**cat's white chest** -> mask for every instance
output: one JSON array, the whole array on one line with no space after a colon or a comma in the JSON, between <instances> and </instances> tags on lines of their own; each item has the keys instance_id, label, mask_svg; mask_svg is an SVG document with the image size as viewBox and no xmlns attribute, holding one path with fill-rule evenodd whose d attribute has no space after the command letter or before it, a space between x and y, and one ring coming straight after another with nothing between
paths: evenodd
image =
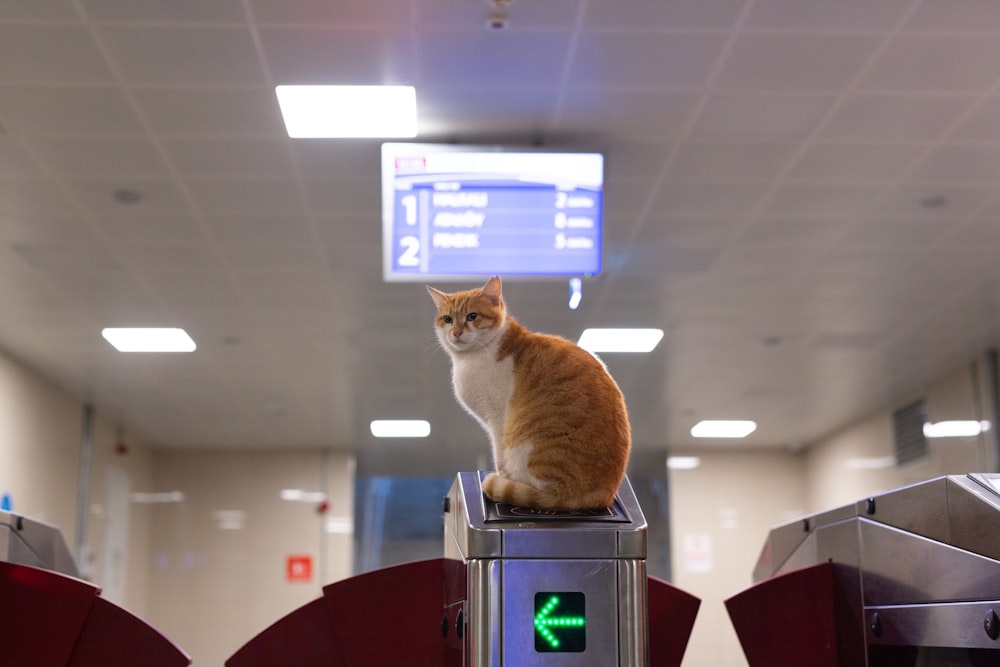
<instances>
[{"instance_id":1,"label":"cat's white chest","mask_svg":"<svg viewBox=\"0 0 1000 667\"><path fill-rule=\"evenodd\" d=\"M456 396L466 409L480 421L489 433L495 445L500 441L508 407L514 386L513 358L509 356L497 362L494 350L483 350L473 354L457 355L453 360L453 383Z\"/></svg>"}]
</instances>

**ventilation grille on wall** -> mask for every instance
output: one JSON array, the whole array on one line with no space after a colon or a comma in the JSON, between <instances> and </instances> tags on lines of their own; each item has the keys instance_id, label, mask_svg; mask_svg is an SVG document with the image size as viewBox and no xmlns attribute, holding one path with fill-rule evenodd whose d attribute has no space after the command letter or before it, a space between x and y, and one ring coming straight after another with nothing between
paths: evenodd
<instances>
[{"instance_id":1,"label":"ventilation grille on wall","mask_svg":"<svg viewBox=\"0 0 1000 667\"><path fill-rule=\"evenodd\" d=\"M925 404L922 400L899 409L893 413L894 441L894 453L897 466L921 459L927 455L928 451L927 441L923 430L926 415Z\"/></svg>"}]
</instances>

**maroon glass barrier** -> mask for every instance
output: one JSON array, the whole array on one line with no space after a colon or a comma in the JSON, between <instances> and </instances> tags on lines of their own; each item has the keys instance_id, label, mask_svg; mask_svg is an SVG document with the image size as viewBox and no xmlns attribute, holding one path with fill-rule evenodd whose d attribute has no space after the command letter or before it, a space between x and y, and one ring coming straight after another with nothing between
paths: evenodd
<instances>
[{"instance_id":1,"label":"maroon glass barrier","mask_svg":"<svg viewBox=\"0 0 1000 667\"><path fill-rule=\"evenodd\" d=\"M653 577L647 577L647 585L649 632L649 651L651 667L680 667L700 604L701 600L663 581Z\"/></svg>"},{"instance_id":2,"label":"maroon glass barrier","mask_svg":"<svg viewBox=\"0 0 1000 667\"><path fill-rule=\"evenodd\" d=\"M836 667L840 665L865 665L863 646L849 640L852 633L838 631L838 607L835 594L834 563L825 562L765 580L726 600L725 604L750 667L771 667L778 665L808 664L812 667Z\"/></svg>"},{"instance_id":3,"label":"maroon glass barrier","mask_svg":"<svg viewBox=\"0 0 1000 667\"><path fill-rule=\"evenodd\" d=\"M322 596L285 616L253 638L226 661L226 667L255 667L286 665L302 667L461 667L463 663L463 633L465 628L456 597L463 594L465 578L455 571L462 563L441 558L403 564L359 575L324 587ZM679 667L700 603L698 599L662 581L650 578L648 589L650 633L650 666L655 667Z\"/></svg>"},{"instance_id":4,"label":"maroon glass barrier","mask_svg":"<svg viewBox=\"0 0 1000 667\"><path fill-rule=\"evenodd\" d=\"M88 582L47 570L0 561L0 664L12 667L106 667L110 665L117 667L182 667L192 663L188 655L139 618L99 596L100 589Z\"/></svg>"}]
</instances>

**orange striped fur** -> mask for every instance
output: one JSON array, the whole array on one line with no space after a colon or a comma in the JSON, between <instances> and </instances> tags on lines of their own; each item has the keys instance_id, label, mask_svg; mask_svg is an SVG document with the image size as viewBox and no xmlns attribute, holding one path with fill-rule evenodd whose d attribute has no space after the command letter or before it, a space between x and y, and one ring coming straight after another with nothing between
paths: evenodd
<instances>
[{"instance_id":1,"label":"orange striped fur","mask_svg":"<svg viewBox=\"0 0 1000 667\"><path fill-rule=\"evenodd\" d=\"M427 287L437 306L436 333L441 344L451 357L453 386L457 400L483 426L490 438L496 471L489 474L482 483L486 495L496 501L542 509L589 509L609 506L624 476L631 445L630 427L623 395L599 359L564 338L529 331L507 313L498 276L492 278L481 288L449 294Z\"/></svg>"}]
</instances>

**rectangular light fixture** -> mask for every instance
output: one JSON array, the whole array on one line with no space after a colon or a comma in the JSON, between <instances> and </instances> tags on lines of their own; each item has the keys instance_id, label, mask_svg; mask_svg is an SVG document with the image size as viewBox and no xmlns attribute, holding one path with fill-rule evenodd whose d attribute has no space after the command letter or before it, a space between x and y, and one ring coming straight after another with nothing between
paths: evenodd
<instances>
[{"instance_id":1,"label":"rectangular light fixture","mask_svg":"<svg viewBox=\"0 0 1000 667\"><path fill-rule=\"evenodd\" d=\"M643 353L652 351L663 337L663 330L652 328L589 328L584 331L578 341L579 346L593 353L602 352L618 352Z\"/></svg>"},{"instance_id":2,"label":"rectangular light fixture","mask_svg":"<svg viewBox=\"0 0 1000 667\"><path fill-rule=\"evenodd\" d=\"M413 86L398 86L278 85L275 90L289 137L296 138L411 138L417 135L416 94Z\"/></svg>"},{"instance_id":3,"label":"rectangular light fixture","mask_svg":"<svg viewBox=\"0 0 1000 667\"><path fill-rule=\"evenodd\" d=\"M671 456L667 458L667 468L674 470L687 470L694 469L700 466L701 461L699 457L691 456Z\"/></svg>"},{"instance_id":4,"label":"rectangular light fixture","mask_svg":"<svg viewBox=\"0 0 1000 667\"><path fill-rule=\"evenodd\" d=\"M424 420L375 420L370 423L370 429L373 436L379 438L423 438L429 436L431 428L429 422Z\"/></svg>"},{"instance_id":5,"label":"rectangular light fixture","mask_svg":"<svg viewBox=\"0 0 1000 667\"><path fill-rule=\"evenodd\" d=\"M103 328L102 335L113 347L122 352L193 352L196 348L196 344L184 330L179 328Z\"/></svg>"},{"instance_id":6,"label":"rectangular light fixture","mask_svg":"<svg viewBox=\"0 0 1000 667\"><path fill-rule=\"evenodd\" d=\"M923 427L924 436L928 438L959 437L972 437L988 430L990 426L990 421L964 420L949 420L932 423L925 423Z\"/></svg>"},{"instance_id":7,"label":"rectangular light fixture","mask_svg":"<svg viewBox=\"0 0 1000 667\"><path fill-rule=\"evenodd\" d=\"M690 432L693 437L700 438L743 438L747 436L756 429L756 422L748 420L702 420L693 426Z\"/></svg>"}]
</instances>

